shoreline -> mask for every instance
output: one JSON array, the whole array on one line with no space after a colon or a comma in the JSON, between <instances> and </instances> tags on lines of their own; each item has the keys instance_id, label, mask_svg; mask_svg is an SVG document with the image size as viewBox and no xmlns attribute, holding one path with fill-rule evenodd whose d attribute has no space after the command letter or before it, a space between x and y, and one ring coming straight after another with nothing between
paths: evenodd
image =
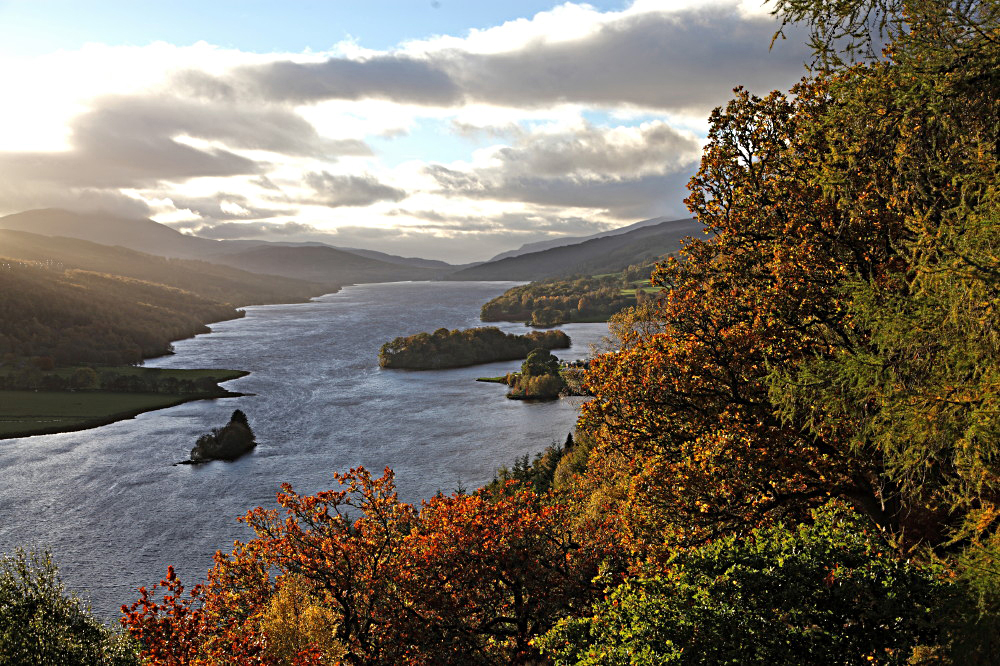
<instances>
[{"instance_id":1,"label":"shoreline","mask_svg":"<svg viewBox=\"0 0 1000 666\"><path fill-rule=\"evenodd\" d=\"M56 394L69 395L108 396L119 395L134 399L141 396L163 396L168 399L118 411L106 412L91 418L80 418L63 425L44 426L5 431L1 428L4 422L26 420L15 414L5 416L0 408L0 441L88 430L134 418L143 413L166 409L194 401L238 397L252 394L228 391L218 384L248 376L251 372L242 370L225 370L226 377L218 381L213 393L174 394L104 391L71 392L30 390L16 391L0 390L0 395L35 393L44 397ZM163 353L145 357L142 362L174 355L173 343L213 333L212 324L238 320L245 317L247 308L309 303L326 295L339 293L345 285L326 285L323 293L304 297L286 302L272 302L252 303L234 306L234 316L204 322L206 331L170 341L171 348ZM197 373L215 369L185 368L174 371ZM161 370L138 365L134 367L144 370ZM59 415L53 414L52 420L59 420ZM73 419L68 415L67 420Z\"/></svg>"},{"instance_id":2,"label":"shoreline","mask_svg":"<svg viewBox=\"0 0 1000 666\"><path fill-rule=\"evenodd\" d=\"M185 394L171 394L136 392L94 391L0 391L0 398L25 399L39 403L43 409L46 404L64 403L71 396L77 399L77 404L90 403L87 407L91 411L100 411L104 403L117 397L119 401L134 404L122 409L89 415L55 411L45 414L34 410L39 420L39 426L4 431L0 428L0 440L19 439L37 436L83 431L134 418L143 413L167 409L192 401L240 397L253 394L229 391L217 384L249 376L250 372L241 370L225 371L225 378L219 379L216 385L217 391ZM30 412L27 416L0 414L0 423L23 421L30 424ZM47 421L68 421L59 425L41 425ZM200 369L191 369L195 372L204 372ZM72 408L67 404L65 409Z\"/></svg>"}]
</instances>

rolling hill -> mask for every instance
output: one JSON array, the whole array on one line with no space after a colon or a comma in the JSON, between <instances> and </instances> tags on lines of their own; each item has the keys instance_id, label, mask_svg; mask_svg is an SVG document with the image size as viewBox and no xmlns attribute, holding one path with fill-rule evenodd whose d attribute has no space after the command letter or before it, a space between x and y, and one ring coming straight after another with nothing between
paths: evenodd
<instances>
[{"instance_id":1,"label":"rolling hill","mask_svg":"<svg viewBox=\"0 0 1000 666\"><path fill-rule=\"evenodd\" d=\"M119 217L106 214L83 214L60 209L37 209L0 217L0 229L28 232L48 236L56 236L81 239L104 245L119 246L155 255L184 258L202 258L224 251L221 241L199 238L183 234L171 228L148 219Z\"/></svg>"},{"instance_id":2,"label":"rolling hill","mask_svg":"<svg viewBox=\"0 0 1000 666\"><path fill-rule=\"evenodd\" d=\"M457 271L444 278L450 280L507 280L530 281L579 274L591 275L621 271L628 266L646 261L678 250L684 237L701 235L703 227L696 219L684 219L663 222L635 229L622 234L593 238L577 244L557 247L489 262Z\"/></svg>"},{"instance_id":3,"label":"rolling hill","mask_svg":"<svg viewBox=\"0 0 1000 666\"><path fill-rule=\"evenodd\" d=\"M322 284L268 275L262 275L197 260L173 259L148 254L121 247L112 247L74 238L44 236L38 234L0 229L0 257L41 264L62 270L78 269L96 273L125 277L168 286L186 291L212 301L237 306L285 302L299 302L338 289L337 284L328 282Z\"/></svg>"},{"instance_id":4,"label":"rolling hill","mask_svg":"<svg viewBox=\"0 0 1000 666\"><path fill-rule=\"evenodd\" d=\"M660 217L638 222L619 228L586 236L571 237L569 236L523 244L520 248L501 253L488 260L490 262L559 247L578 244L593 239L624 234L637 229L662 223L668 221L668 217Z\"/></svg>"},{"instance_id":5,"label":"rolling hill","mask_svg":"<svg viewBox=\"0 0 1000 666\"><path fill-rule=\"evenodd\" d=\"M75 238L105 245L113 245L160 256L203 260L235 267L246 271L341 285L362 282L433 279L456 268L444 262L395 256L371 250L348 250L318 243L272 243L264 241L214 240L187 235L148 219L133 219L104 214L84 214L58 209L39 209L0 217L0 228L37 234Z\"/></svg>"},{"instance_id":6,"label":"rolling hill","mask_svg":"<svg viewBox=\"0 0 1000 666\"><path fill-rule=\"evenodd\" d=\"M232 253L213 256L212 261L248 271L277 275L316 282L344 284L355 283L437 279L444 271L439 268L428 268L389 263L339 250L329 246L285 246L264 245Z\"/></svg>"}]
</instances>

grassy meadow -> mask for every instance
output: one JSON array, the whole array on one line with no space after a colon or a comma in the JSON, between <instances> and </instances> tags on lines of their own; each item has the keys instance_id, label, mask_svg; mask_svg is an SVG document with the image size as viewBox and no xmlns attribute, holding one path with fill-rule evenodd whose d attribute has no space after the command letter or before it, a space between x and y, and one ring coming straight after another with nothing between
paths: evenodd
<instances>
[{"instance_id":1,"label":"grassy meadow","mask_svg":"<svg viewBox=\"0 0 1000 666\"><path fill-rule=\"evenodd\" d=\"M161 369L134 367L115 367L114 372L121 375L133 375L161 380L172 378L178 381L211 378L215 389L181 393L108 391L104 390L47 391L43 390L0 390L0 439L87 429L133 417L140 413L169 407L193 400L240 395L225 390L217 384L244 376L246 371L209 369ZM73 367L51 371L71 375Z\"/></svg>"}]
</instances>

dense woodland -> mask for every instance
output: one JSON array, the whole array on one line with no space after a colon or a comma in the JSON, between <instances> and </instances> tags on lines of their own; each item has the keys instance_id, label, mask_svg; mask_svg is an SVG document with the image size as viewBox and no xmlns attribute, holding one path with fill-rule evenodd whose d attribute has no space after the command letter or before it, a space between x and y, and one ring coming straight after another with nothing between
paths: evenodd
<instances>
[{"instance_id":1,"label":"dense woodland","mask_svg":"<svg viewBox=\"0 0 1000 666\"><path fill-rule=\"evenodd\" d=\"M109 247L75 239L49 237L0 229L0 357L23 368L29 357L48 358L61 365L92 363L110 365L129 364L170 352L170 342L209 331L206 324L243 316L234 306L304 300L337 288L277 277L257 275L200 261L165 259L118 247Z\"/></svg>"},{"instance_id":2,"label":"dense woodland","mask_svg":"<svg viewBox=\"0 0 1000 666\"><path fill-rule=\"evenodd\" d=\"M0 365L0 390L19 391L102 391L118 393L158 393L170 395L198 394L205 395L230 395L217 383L248 373L237 371L182 371L126 366L99 367L82 366L56 369L52 357L32 357L27 363L8 354Z\"/></svg>"},{"instance_id":3,"label":"dense woodland","mask_svg":"<svg viewBox=\"0 0 1000 666\"><path fill-rule=\"evenodd\" d=\"M818 67L794 91L758 98L738 88L732 102L714 112L700 170L690 183L689 206L715 234L657 268L652 279L663 291L656 301L615 316L618 351L594 359L587 380L596 397L585 405L575 439L480 491L440 494L417 507L398 501L389 469L379 477L361 469L334 475L335 489L305 496L284 485L278 497L281 510L252 509L244 518L253 536L217 558L206 583L187 591L173 572L126 609L124 626L151 663L252 664L994 664L1000 638L1000 317L1000 173L1000 6L995 2L845 0L832 6L817 0L777 0L779 16L811 26ZM871 53L879 23L887 51Z\"/></svg>"},{"instance_id":4,"label":"dense woodland","mask_svg":"<svg viewBox=\"0 0 1000 666\"><path fill-rule=\"evenodd\" d=\"M384 368L437 369L467 366L477 364L526 358L532 350L569 348L571 339L562 331L537 331L523 335L507 334L495 327L480 327L463 330L442 328L430 333L425 332L410 336L399 337L382 345L379 355L379 365Z\"/></svg>"},{"instance_id":5,"label":"dense woodland","mask_svg":"<svg viewBox=\"0 0 1000 666\"><path fill-rule=\"evenodd\" d=\"M605 322L613 315L643 299L646 293L641 288L649 283L649 276L654 264L644 263L630 266L619 273L591 276L578 276L566 279L552 279L533 282L513 288L482 306L481 317L483 321L523 321L535 326L549 326L572 322Z\"/></svg>"},{"instance_id":6,"label":"dense woodland","mask_svg":"<svg viewBox=\"0 0 1000 666\"><path fill-rule=\"evenodd\" d=\"M136 363L145 358L169 353L171 341L209 332L206 323L240 317L242 313L231 306L206 299L188 292L158 284L113 275L77 270L65 270L21 262L5 261L0 264L0 354L21 358L42 357L51 359L57 364L93 363L114 365Z\"/></svg>"}]
</instances>

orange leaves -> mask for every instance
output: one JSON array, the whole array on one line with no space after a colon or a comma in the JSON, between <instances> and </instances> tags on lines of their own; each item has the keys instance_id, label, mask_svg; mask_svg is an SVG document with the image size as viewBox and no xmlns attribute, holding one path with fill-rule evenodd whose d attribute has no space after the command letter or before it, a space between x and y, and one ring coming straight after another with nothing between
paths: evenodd
<instances>
[{"instance_id":1,"label":"orange leaves","mask_svg":"<svg viewBox=\"0 0 1000 666\"><path fill-rule=\"evenodd\" d=\"M302 497L286 484L277 498L285 513L257 508L242 518L255 530L256 538L235 547L231 555L218 554L207 585L199 589L197 609L191 612L188 602L177 602L179 582L164 581L170 593L164 603L128 616L125 623L147 646L147 656L182 655L172 663L286 663L294 652L296 663L412 664L517 662L536 654L529 641L568 613L584 608L598 591L592 582L602 563L617 561L616 540L607 538L601 520L576 531L570 528L566 506L544 503L540 497L512 482L509 492L496 497L460 494L430 499L419 511L397 499L391 469L377 479L361 468L334 477L342 488Z\"/></svg>"},{"instance_id":2,"label":"orange leaves","mask_svg":"<svg viewBox=\"0 0 1000 666\"><path fill-rule=\"evenodd\" d=\"M529 640L551 627L557 619L582 608L598 592L592 581L601 565L615 550L613 544L596 538L596 531L581 533L570 529L566 506L539 504L539 497L512 482L508 493L493 498L482 495L459 495L433 498L421 509L419 526L406 540L406 563L401 587L410 591L411 608L419 615L423 627L435 627L439 646L428 644L421 648L433 654L449 645L461 655L485 651L502 661L533 653Z\"/></svg>"},{"instance_id":3,"label":"orange leaves","mask_svg":"<svg viewBox=\"0 0 1000 666\"><path fill-rule=\"evenodd\" d=\"M204 616L199 605L205 588L196 585L185 598L184 593L185 589L171 565L168 569L166 578L149 590L144 587L140 588L140 599L128 606L122 606L122 623L133 637L144 646L143 656L156 664L167 666L178 666L197 663L202 633L204 629ZM155 599L157 590L164 591L162 603Z\"/></svg>"},{"instance_id":4,"label":"orange leaves","mask_svg":"<svg viewBox=\"0 0 1000 666\"><path fill-rule=\"evenodd\" d=\"M840 286L846 277L882 274L893 217L880 211L879 200L860 190L863 214L847 216L826 196L816 177L828 148L826 137L813 128L829 102L824 81L800 85L793 100L777 93L759 99L737 88L735 100L716 112L699 172L691 181L688 205L715 234L710 240L687 243L681 260L668 262L654 272L653 283L664 288L656 315L662 327L594 363L586 381L597 398L584 407L581 423L599 437L599 457L620 451L626 468L616 471L630 483L628 514L636 548L653 547L671 533L695 541L728 531L742 531L769 519L802 513L831 494L855 487L857 471L844 442L815 437L801 424L780 419L773 398L775 376L842 344L852 325L840 300Z\"/></svg>"}]
</instances>

